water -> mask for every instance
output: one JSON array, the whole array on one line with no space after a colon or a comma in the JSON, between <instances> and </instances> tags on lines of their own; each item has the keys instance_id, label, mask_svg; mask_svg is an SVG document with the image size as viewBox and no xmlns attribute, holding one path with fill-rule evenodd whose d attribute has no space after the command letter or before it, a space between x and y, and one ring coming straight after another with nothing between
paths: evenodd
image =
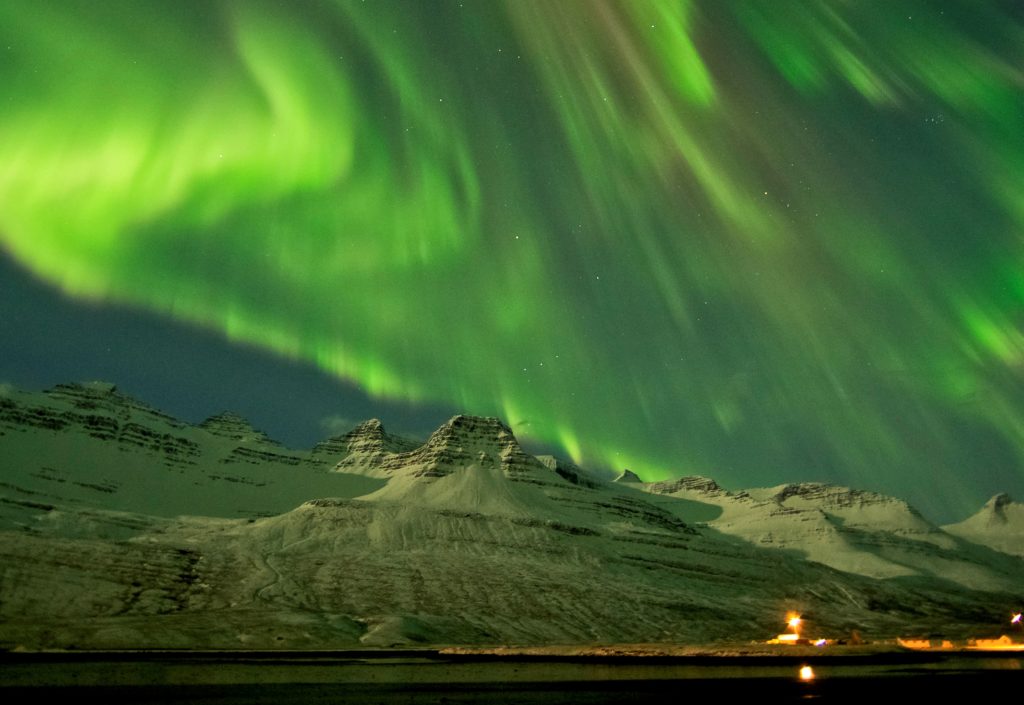
<instances>
[{"instance_id":1,"label":"water","mask_svg":"<svg viewBox=\"0 0 1024 705\"><path fill-rule=\"evenodd\" d=\"M184 654L92 655L71 656L63 655L34 656L6 655L0 663L0 700L6 703L41 701L158 704L370 703L393 704L535 703L540 704L668 703L755 700L766 702L851 702L869 699L936 699L943 702L997 692L1019 692L1024 682L1023 658L949 655L924 659L912 654L871 660L834 658L810 661L816 677L811 682L799 679L800 660L784 658L637 660L467 660L412 655L379 658L269 654Z\"/></svg>"}]
</instances>

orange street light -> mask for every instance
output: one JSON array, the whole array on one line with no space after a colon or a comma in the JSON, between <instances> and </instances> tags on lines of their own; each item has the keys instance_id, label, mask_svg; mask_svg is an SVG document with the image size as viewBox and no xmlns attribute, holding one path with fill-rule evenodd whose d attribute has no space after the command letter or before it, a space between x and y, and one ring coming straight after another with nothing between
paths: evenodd
<instances>
[{"instance_id":1,"label":"orange street light","mask_svg":"<svg viewBox=\"0 0 1024 705\"><path fill-rule=\"evenodd\" d=\"M789 613L787 616L787 623L789 628L798 633L802 622L800 615L793 613Z\"/></svg>"}]
</instances>

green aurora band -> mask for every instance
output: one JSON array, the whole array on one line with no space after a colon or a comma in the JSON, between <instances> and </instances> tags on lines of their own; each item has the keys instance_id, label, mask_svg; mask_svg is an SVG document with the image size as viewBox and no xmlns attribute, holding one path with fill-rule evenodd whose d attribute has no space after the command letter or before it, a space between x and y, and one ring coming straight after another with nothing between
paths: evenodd
<instances>
[{"instance_id":1,"label":"green aurora band","mask_svg":"<svg viewBox=\"0 0 1024 705\"><path fill-rule=\"evenodd\" d=\"M822 479L898 493L923 484L949 490L932 508L963 514L996 485L1024 475L1024 14L1010 2L622 0L398 1L81 1L0 3L0 243L28 270L74 297L144 307L315 364L379 397L451 404L472 413L499 414L523 435L559 445L577 461L634 469L649 479L704 472L729 486L779 478Z\"/></svg>"}]
</instances>

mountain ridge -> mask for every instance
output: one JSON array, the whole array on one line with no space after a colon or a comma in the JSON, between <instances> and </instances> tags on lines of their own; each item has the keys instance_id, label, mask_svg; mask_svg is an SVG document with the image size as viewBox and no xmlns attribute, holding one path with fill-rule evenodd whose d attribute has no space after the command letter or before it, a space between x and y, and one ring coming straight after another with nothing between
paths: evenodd
<instances>
[{"instance_id":1,"label":"mountain ridge","mask_svg":"<svg viewBox=\"0 0 1024 705\"><path fill-rule=\"evenodd\" d=\"M304 452L279 446L236 414L218 414L203 424L185 424L119 394L112 385L68 386L51 393L0 395L0 450L5 461L0 488L0 557L8 567L0 576L0 647L65 648L69 643L90 648L327 648L454 643L558 643L746 639L776 633L775 619L790 608L812 616L822 633L929 633L938 629L959 633L1021 601L1022 557L987 543L985 531L950 532L927 521L902 500L871 492L811 482L730 491L699 475L646 484L634 474L619 482L606 481L564 460L525 453L507 424L493 417L453 416L421 443L391 435L373 418ZM1013 518L1019 504L993 497L988 513Z\"/></svg>"}]
</instances>

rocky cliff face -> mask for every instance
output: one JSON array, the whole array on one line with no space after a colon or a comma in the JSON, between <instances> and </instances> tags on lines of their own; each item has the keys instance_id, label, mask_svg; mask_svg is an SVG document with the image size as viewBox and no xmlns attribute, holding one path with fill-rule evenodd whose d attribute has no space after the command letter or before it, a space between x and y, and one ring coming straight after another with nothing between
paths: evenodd
<instances>
[{"instance_id":1,"label":"rocky cliff face","mask_svg":"<svg viewBox=\"0 0 1024 705\"><path fill-rule=\"evenodd\" d=\"M700 476L688 476L673 480L651 483L646 486L648 491L660 494L671 494L681 492L686 492L709 497L734 496L722 488L712 479Z\"/></svg>"},{"instance_id":2,"label":"rocky cliff face","mask_svg":"<svg viewBox=\"0 0 1024 705\"><path fill-rule=\"evenodd\" d=\"M531 472L542 468L540 462L523 452L510 429L497 418L459 415L452 418L435 431L423 446L408 455L406 464L420 466L416 473L421 476L441 477L452 473L458 468L470 466L499 469L510 479L519 480L525 479Z\"/></svg>"},{"instance_id":3,"label":"rocky cliff face","mask_svg":"<svg viewBox=\"0 0 1024 705\"><path fill-rule=\"evenodd\" d=\"M37 397L21 396L0 396L0 433L45 436L81 437L103 442L106 446L129 452L141 452L158 459L161 464L172 467L194 463L198 453L198 445L180 431L187 426L170 417L118 392L114 385L101 383L60 385Z\"/></svg>"},{"instance_id":4,"label":"rocky cliff face","mask_svg":"<svg viewBox=\"0 0 1024 705\"><path fill-rule=\"evenodd\" d=\"M882 506L900 513L920 517L919 513L902 500L877 493L814 482L808 482L783 485L774 489L773 499L783 505L793 499L824 509L842 510L859 509Z\"/></svg>"},{"instance_id":5,"label":"rocky cliff face","mask_svg":"<svg viewBox=\"0 0 1024 705\"><path fill-rule=\"evenodd\" d=\"M418 478L443 478L462 468L497 469L510 479L518 481L539 481L536 474L549 475L547 468L536 458L525 453L509 428L500 419L459 415L450 419L430 435L425 443L418 445L406 440L387 434L379 420L366 421L344 437L343 441L349 453L334 469L343 472L362 472L382 477L407 476Z\"/></svg>"},{"instance_id":6,"label":"rocky cliff face","mask_svg":"<svg viewBox=\"0 0 1024 705\"><path fill-rule=\"evenodd\" d=\"M115 384L103 382L59 384L44 394L58 403L63 402L77 410L94 412L122 419L130 418L136 415L172 426L181 427L185 425L172 417L119 392Z\"/></svg>"},{"instance_id":7,"label":"rocky cliff face","mask_svg":"<svg viewBox=\"0 0 1024 705\"><path fill-rule=\"evenodd\" d=\"M255 429L247 419L233 412L226 411L210 417L199 424L200 428L214 435L236 441L247 441L275 445L281 445L271 439L264 433Z\"/></svg>"},{"instance_id":8,"label":"rocky cliff face","mask_svg":"<svg viewBox=\"0 0 1024 705\"><path fill-rule=\"evenodd\" d=\"M541 456L537 456L537 460L548 469L553 471L560 477L571 484L594 488L602 486L602 482L592 477L581 468L570 462L548 455Z\"/></svg>"},{"instance_id":9,"label":"rocky cliff face","mask_svg":"<svg viewBox=\"0 0 1024 705\"><path fill-rule=\"evenodd\" d=\"M340 472L363 472L381 476L385 476L406 462L397 456L403 456L419 447L418 443L387 433L381 421L377 419L372 419L358 425L355 429L337 438L336 446L343 451L343 458L336 464L335 469Z\"/></svg>"}]
</instances>

